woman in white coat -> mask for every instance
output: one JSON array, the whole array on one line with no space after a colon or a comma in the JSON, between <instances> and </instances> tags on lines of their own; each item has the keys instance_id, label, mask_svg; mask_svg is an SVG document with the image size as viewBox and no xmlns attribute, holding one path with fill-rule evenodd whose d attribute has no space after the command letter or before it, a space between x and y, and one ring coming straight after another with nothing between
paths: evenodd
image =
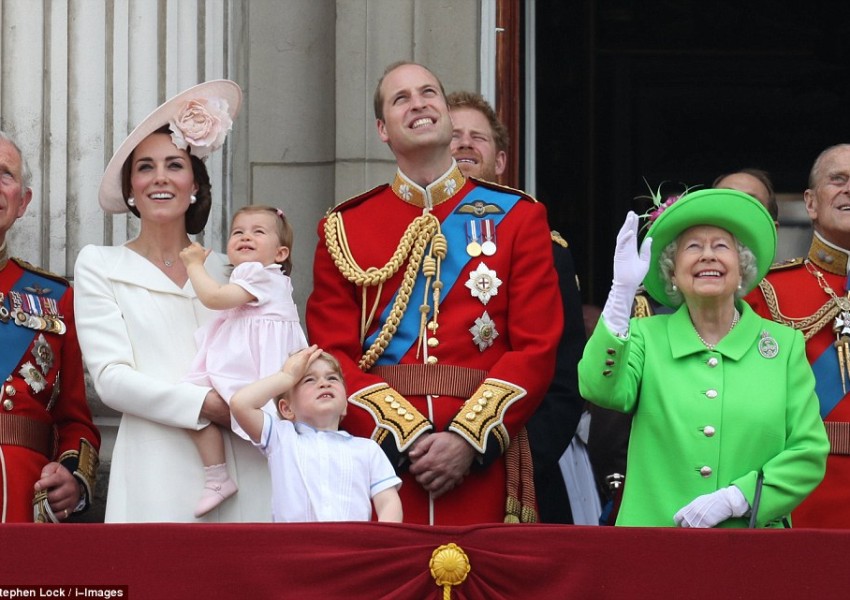
<instances>
[{"instance_id":1,"label":"woman in white coat","mask_svg":"<svg viewBox=\"0 0 850 600\"><path fill-rule=\"evenodd\" d=\"M100 184L99 201L106 213L132 212L141 219L139 235L122 246L85 246L75 264L75 308L80 342L86 364L102 402L123 413L112 457L105 521L110 522L165 522L196 521L193 514L204 473L199 455L185 429L198 428L212 421L223 426L229 472L240 491L200 520L207 522L271 521L269 475L265 459L251 444L231 433L229 407L213 389L181 382L196 352L195 331L214 315L199 302L178 254L206 224L211 205L210 181L203 159L222 144L241 105L241 89L233 81L219 80L196 85L162 104L132 132L112 157ZM213 252L205 262L207 271L226 283L226 259Z\"/></svg>"}]
</instances>

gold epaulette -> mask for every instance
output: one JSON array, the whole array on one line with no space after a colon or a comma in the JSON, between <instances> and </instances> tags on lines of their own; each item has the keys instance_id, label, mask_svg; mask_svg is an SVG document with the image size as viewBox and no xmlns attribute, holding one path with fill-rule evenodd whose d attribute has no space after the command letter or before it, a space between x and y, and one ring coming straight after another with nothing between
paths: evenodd
<instances>
[{"instance_id":1,"label":"gold epaulette","mask_svg":"<svg viewBox=\"0 0 850 600\"><path fill-rule=\"evenodd\" d=\"M804 257L796 257L773 263L770 267L771 272L795 267L804 266Z\"/></svg>"},{"instance_id":2,"label":"gold epaulette","mask_svg":"<svg viewBox=\"0 0 850 600\"><path fill-rule=\"evenodd\" d=\"M635 296L632 312L632 316L636 318L643 318L653 316L655 313L650 302L648 297L644 291L639 291Z\"/></svg>"},{"instance_id":3,"label":"gold epaulette","mask_svg":"<svg viewBox=\"0 0 850 600\"><path fill-rule=\"evenodd\" d=\"M450 424L449 429L465 438L479 453L485 453L489 434L494 433L503 453L510 442L508 433L503 424L505 412L509 406L526 395L526 390L505 381L487 378L471 397L466 401Z\"/></svg>"},{"instance_id":4,"label":"gold epaulette","mask_svg":"<svg viewBox=\"0 0 850 600\"><path fill-rule=\"evenodd\" d=\"M332 213L347 209L357 205L389 187L389 183L384 183L373 188L359 195L350 198L328 209L325 216L327 216Z\"/></svg>"},{"instance_id":5,"label":"gold epaulette","mask_svg":"<svg viewBox=\"0 0 850 600\"><path fill-rule=\"evenodd\" d=\"M69 281L64 277L58 274L46 270L19 258L12 257L11 260L23 269L33 272L50 279L60 282L66 286L70 286Z\"/></svg>"},{"instance_id":6,"label":"gold epaulette","mask_svg":"<svg viewBox=\"0 0 850 600\"><path fill-rule=\"evenodd\" d=\"M552 230L550 233L552 242L557 244L564 248L568 248L568 242L563 238L559 232Z\"/></svg>"},{"instance_id":7,"label":"gold epaulette","mask_svg":"<svg viewBox=\"0 0 850 600\"><path fill-rule=\"evenodd\" d=\"M371 438L380 443L386 436L385 431L389 431L395 439L397 447L400 452L405 452L421 434L434 428L429 420L423 415L401 394L386 384L378 384L361 390L350 396L349 402L361 407L371 414L378 427Z\"/></svg>"},{"instance_id":8,"label":"gold epaulette","mask_svg":"<svg viewBox=\"0 0 850 600\"><path fill-rule=\"evenodd\" d=\"M526 200L537 203L539 201L537 200L522 190L492 182L472 177L468 178L480 186L498 191L505 192L517 195Z\"/></svg>"}]
</instances>

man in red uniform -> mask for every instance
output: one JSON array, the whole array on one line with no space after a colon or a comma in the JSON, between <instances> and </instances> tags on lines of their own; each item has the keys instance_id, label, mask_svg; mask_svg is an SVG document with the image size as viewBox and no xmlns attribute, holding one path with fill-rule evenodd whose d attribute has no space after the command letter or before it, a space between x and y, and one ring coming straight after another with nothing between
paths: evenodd
<instances>
[{"instance_id":1,"label":"man in red uniform","mask_svg":"<svg viewBox=\"0 0 850 600\"><path fill-rule=\"evenodd\" d=\"M520 431L536 409L551 380L563 320L544 207L521 192L464 178L451 155L452 126L442 85L426 67L411 63L396 63L387 68L376 89L375 106L378 134L394 153L398 167L395 180L335 207L320 224L314 267L314 289L308 302L306 320L310 339L339 358L345 371L350 405L343 427L352 433L376 439L403 475L401 492L406 522L442 525L493 522L508 520L533 520L533 506L519 506L518 478L506 476L504 453L514 456ZM530 467L528 454L520 452L510 463Z\"/></svg>"},{"instance_id":2,"label":"man in red uniform","mask_svg":"<svg viewBox=\"0 0 850 600\"><path fill-rule=\"evenodd\" d=\"M793 524L798 527L850 528L850 393L850 298L848 294L848 269L850 253L850 144L842 144L825 149L814 162L809 178L809 187L804 194L805 205L813 224L814 236L807 256L775 265L762 283L746 298L759 314L801 330L806 340L807 357L816 376L816 389L831 445L824 481L793 513Z\"/></svg>"},{"instance_id":3,"label":"man in red uniform","mask_svg":"<svg viewBox=\"0 0 850 600\"><path fill-rule=\"evenodd\" d=\"M558 233L552 231L552 250L561 293L564 318L564 329L558 346L555 375L539 407L526 426L533 463L535 489L540 522L548 523L574 523L574 516L559 461L575 435L585 402L578 392L577 367L586 341L577 279L572 256L567 243ZM464 176L495 182L507 167L508 132L488 102L478 93L459 91L449 94L447 100L453 124L452 154ZM598 514L593 517L593 525L598 523ZM590 496L596 492L594 488L589 491Z\"/></svg>"},{"instance_id":4,"label":"man in red uniform","mask_svg":"<svg viewBox=\"0 0 850 600\"><path fill-rule=\"evenodd\" d=\"M23 216L31 199L30 172L16 144L4 133L0 132L0 349L0 468L0 522L65 521L72 513L86 509L93 496L100 436L92 421L86 398L82 361L74 323L72 291L67 281L18 259L8 257L6 234L17 219Z\"/></svg>"}]
</instances>

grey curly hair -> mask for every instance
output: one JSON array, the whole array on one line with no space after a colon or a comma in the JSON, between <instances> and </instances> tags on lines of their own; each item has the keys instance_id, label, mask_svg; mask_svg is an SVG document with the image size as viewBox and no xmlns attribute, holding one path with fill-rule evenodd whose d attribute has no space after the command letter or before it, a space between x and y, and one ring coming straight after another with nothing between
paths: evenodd
<instances>
[{"instance_id":1,"label":"grey curly hair","mask_svg":"<svg viewBox=\"0 0 850 600\"><path fill-rule=\"evenodd\" d=\"M660 274L665 283L665 293L674 305L678 306L684 302L684 297L678 289L674 290L672 280L675 267L675 256L679 241L678 237L666 246L659 257ZM742 281L741 287L735 291L735 299L739 301L754 285L758 272L757 259L752 251L734 237L739 259L739 265Z\"/></svg>"}]
</instances>

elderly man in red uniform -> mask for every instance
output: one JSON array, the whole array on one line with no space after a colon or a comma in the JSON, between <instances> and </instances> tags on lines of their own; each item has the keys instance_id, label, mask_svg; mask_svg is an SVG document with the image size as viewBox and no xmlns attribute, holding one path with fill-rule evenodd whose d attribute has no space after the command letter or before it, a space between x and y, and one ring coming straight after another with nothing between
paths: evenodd
<instances>
[{"instance_id":1,"label":"elderly man in red uniform","mask_svg":"<svg viewBox=\"0 0 850 600\"><path fill-rule=\"evenodd\" d=\"M808 359L816 376L816 389L831 446L824 480L793 513L793 524L799 527L850 528L850 393L850 294L848 290L848 271L850 252L850 144L841 144L825 149L814 162L809 179L809 187L804 194L806 208L813 225L814 236L807 256L775 265L766 278L747 298L755 310L762 315L801 330L804 334Z\"/></svg>"},{"instance_id":2,"label":"elderly man in red uniform","mask_svg":"<svg viewBox=\"0 0 850 600\"><path fill-rule=\"evenodd\" d=\"M339 358L345 371L350 405L343 427L355 435L369 436L379 442L404 477L401 492L406 522L445 525L534 519L531 484L532 469L522 429L539 404L552 377L563 318L544 207L521 192L475 180L465 180L451 155L452 126L442 85L434 74L421 65L405 62L389 65L374 92L378 134L394 153L399 168L392 184L382 185L333 209L319 225L319 241L314 264L314 289L308 302L306 319L310 339Z\"/></svg>"},{"instance_id":3,"label":"elderly man in red uniform","mask_svg":"<svg viewBox=\"0 0 850 600\"><path fill-rule=\"evenodd\" d=\"M86 509L93 495L100 437L92 421L86 398L82 361L74 323L72 291L67 281L8 255L6 235L15 221L23 216L31 199L30 172L17 145L4 133L0 131L0 349L0 451L0 522L65 521L72 513Z\"/></svg>"}]
</instances>

